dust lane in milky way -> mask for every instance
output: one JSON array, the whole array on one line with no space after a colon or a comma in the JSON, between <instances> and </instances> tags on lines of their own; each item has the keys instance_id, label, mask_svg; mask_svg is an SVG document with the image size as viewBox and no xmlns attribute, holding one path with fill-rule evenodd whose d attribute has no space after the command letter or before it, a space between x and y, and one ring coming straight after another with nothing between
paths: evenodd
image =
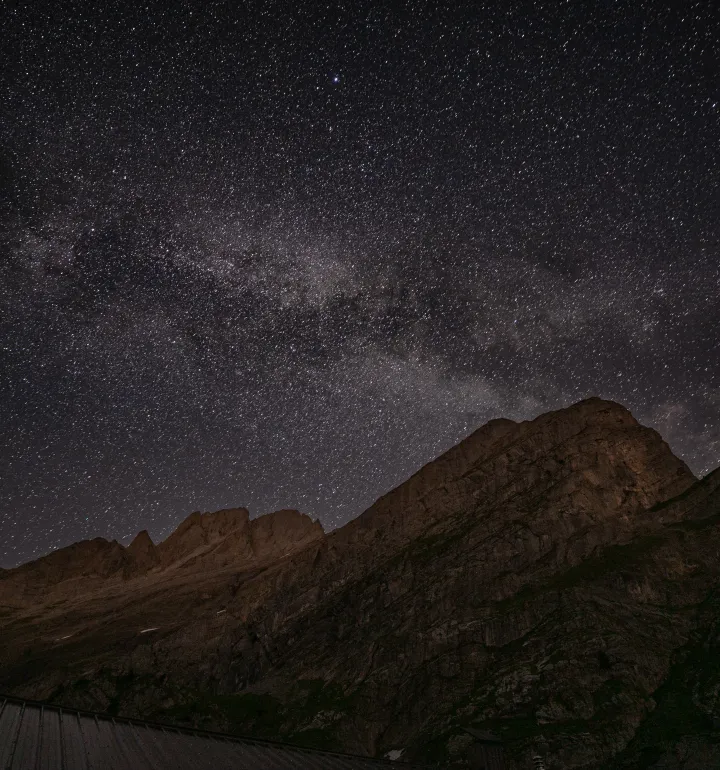
<instances>
[{"instance_id":1,"label":"dust lane in milky way","mask_svg":"<svg viewBox=\"0 0 720 770\"><path fill-rule=\"evenodd\" d=\"M720 465L718 105L712 70L717 31L707 3L686 3L676 11L641 2L589 7L534 3L424 5L285 10L282 4L250 3L241 11L219 3L183 4L165 12L78 2L18 4L4 15L0 56L0 420L0 566L13 565L83 537L126 538L143 528L162 538L188 512L245 504L254 514L292 506L320 518L326 529L341 525L428 460L492 417L525 419L594 394L622 402L642 421L658 429L698 475Z\"/></svg>"}]
</instances>

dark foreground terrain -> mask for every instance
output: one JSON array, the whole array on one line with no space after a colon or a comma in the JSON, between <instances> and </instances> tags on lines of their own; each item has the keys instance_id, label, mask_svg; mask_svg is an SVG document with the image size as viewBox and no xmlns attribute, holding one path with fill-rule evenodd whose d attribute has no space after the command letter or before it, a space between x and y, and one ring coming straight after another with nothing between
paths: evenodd
<instances>
[{"instance_id":1,"label":"dark foreground terrain","mask_svg":"<svg viewBox=\"0 0 720 770\"><path fill-rule=\"evenodd\" d=\"M87 709L212 728L319 747L462 766L470 739L463 726L493 730L504 738L510 767L531 767L530 756L539 751L549 768L720 768L720 471L698 481L653 430L643 427L619 404L592 399L526 423L494 420L424 468L345 527L326 535L318 523L295 511L282 511L252 520L244 508L189 516L167 540L157 546L142 532L128 548L100 539L82 542L14 570L0 571L0 691Z\"/></svg>"}]
</instances>

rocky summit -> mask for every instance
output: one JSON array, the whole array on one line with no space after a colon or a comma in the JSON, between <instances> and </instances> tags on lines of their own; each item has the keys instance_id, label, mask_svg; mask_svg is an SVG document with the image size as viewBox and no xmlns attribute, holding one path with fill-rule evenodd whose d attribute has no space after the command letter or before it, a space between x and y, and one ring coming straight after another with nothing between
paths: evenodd
<instances>
[{"instance_id":1,"label":"rocky summit","mask_svg":"<svg viewBox=\"0 0 720 770\"><path fill-rule=\"evenodd\" d=\"M508 768L531 768L533 755L541 755L547 768L720 768L720 470L698 481L656 432L639 424L623 406L596 398L524 422L492 420L379 500L348 525L328 534L308 516L290 509L251 519L246 508L191 514L166 541L155 545L144 531L127 547L100 538L74 545L0 575L0 691L66 705L371 755L464 768L472 738L464 728L492 731L503 739Z\"/></svg>"}]
</instances>

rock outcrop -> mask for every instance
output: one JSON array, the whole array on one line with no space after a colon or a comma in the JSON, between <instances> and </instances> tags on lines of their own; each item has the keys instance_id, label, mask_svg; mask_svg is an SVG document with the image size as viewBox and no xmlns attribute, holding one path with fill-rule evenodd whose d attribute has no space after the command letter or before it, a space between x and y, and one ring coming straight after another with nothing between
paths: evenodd
<instances>
[{"instance_id":1,"label":"rock outcrop","mask_svg":"<svg viewBox=\"0 0 720 770\"><path fill-rule=\"evenodd\" d=\"M129 559L129 564L125 571L126 578L132 575L142 574L158 566L160 559L157 549L153 543L147 530L143 530L136 536L128 547L126 552Z\"/></svg>"},{"instance_id":2,"label":"rock outcrop","mask_svg":"<svg viewBox=\"0 0 720 770\"><path fill-rule=\"evenodd\" d=\"M720 647L720 472L698 481L655 432L640 425L625 408L610 402L591 399L526 423L494 420L421 470L344 527L324 536L319 524L294 510L251 519L245 509L190 515L166 541L155 547L143 533L127 549L101 540L73 547L85 566L79 569L63 551L0 576L3 633L0 637L0 689L74 705L378 755L402 751L402 757L463 766L468 726L493 730L504 738L511 768L531 766L530 755L540 751L549 766L572 768L647 767L661 759L677 770L694 754L704 757L702 767L719 765ZM50 595L26 590L20 603L7 603L3 587L48 572L63 564L61 584L75 588ZM94 579L77 584L78 569Z\"/></svg>"},{"instance_id":3,"label":"rock outcrop","mask_svg":"<svg viewBox=\"0 0 720 770\"><path fill-rule=\"evenodd\" d=\"M141 531L126 549L117 542L99 538L74 544L13 570L4 570L0 575L0 606L22 607L38 599L59 599L93 593L98 587L119 580L128 581L151 573L158 578L176 569L209 571L225 569L244 569L276 559L301 549L324 536L321 524L306 515L294 510L282 510L250 520L247 508L237 508L208 513L192 512L166 540L155 546L146 530Z\"/></svg>"},{"instance_id":4,"label":"rock outcrop","mask_svg":"<svg viewBox=\"0 0 720 770\"><path fill-rule=\"evenodd\" d=\"M0 577L0 607L25 607L35 602L42 603L61 586L64 594L71 595L82 595L114 575L119 574L129 565L124 547L116 542L98 538L79 542L15 569L7 570Z\"/></svg>"},{"instance_id":5,"label":"rock outcrop","mask_svg":"<svg viewBox=\"0 0 720 770\"><path fill-rule=\"evenodd\" d=\"M219 510L213 513L192 512L168 538L160 544L158 549L163 566L180 565L212 548L232 533L245 535L249 527L249 511L245 508Z\"/></svg>"},{"instance_id":6,"label":"rock outcrop","mask_svg":"<svg viewBox=\"0 0 720 770\"><path fill-rule=\"evenodd\" d=\"M325 536L321 524L296 510L282 510L250 520L248 509L238 508L203 514L193 512L158 548L163 567L203 569L255 564L285 556Z\"/></svg>"}]
</instances>

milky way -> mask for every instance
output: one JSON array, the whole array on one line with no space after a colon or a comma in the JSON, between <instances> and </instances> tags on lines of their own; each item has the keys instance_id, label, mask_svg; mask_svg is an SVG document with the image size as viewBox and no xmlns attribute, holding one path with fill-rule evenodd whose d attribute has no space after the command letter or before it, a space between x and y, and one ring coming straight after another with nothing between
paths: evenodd
<instances>
[{"instance_id":1,"label":"milky way","mask_svg":"<svg viewBox=\"0 0 720 770\"><path fill-rule=\"evenodd\" d=\"M656 427L699 476L720 464L719 251L717 32L709 3L530 3L304 6L291 3L180 4L165 13L123 2L110 12L100 4L32 2L4 9L0 32L0 417L0 564L7 567L85 537L128 538L144 527L161 539L189 512L246 504L254 514L291 506L320 518L327 530L348 521L388 489L490 418L527 419L593 394L623 402L643 423Z\"/></svg>"}]
</instances>

